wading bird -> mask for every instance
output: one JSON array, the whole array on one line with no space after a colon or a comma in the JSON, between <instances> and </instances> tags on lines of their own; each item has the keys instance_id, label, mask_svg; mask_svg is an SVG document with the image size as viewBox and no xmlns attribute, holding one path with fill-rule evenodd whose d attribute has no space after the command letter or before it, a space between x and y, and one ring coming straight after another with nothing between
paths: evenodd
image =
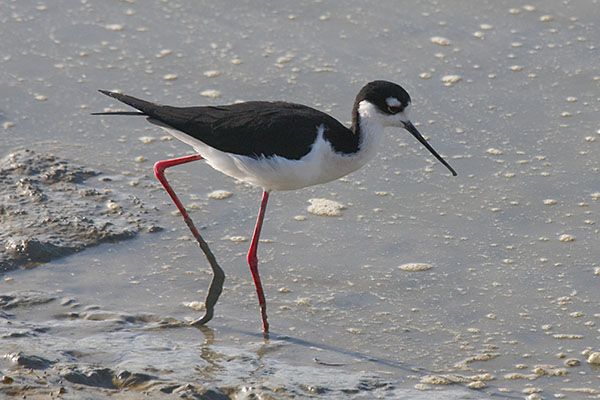
<instances>
[{"instance_id":1,"label":"wading bird","mask_svg":"<svg viewBox=\"0 0 600 400\"><path fill-rule=\"evenodd\" d=\"M222 290L224 274L207 245L199 234L187 212L164 176L165 168L204 158L209 165L227 175L263 188L262 201L247 258L256 288L261 312L264 334L268 333L266 303L258 269L257 247L270 191L276 190L292 190L332 181L359 169L374 157L385 127L399 127L407 130L456 176L455 171L427 142L408 118L411 102L409 94L399 85L386 81L374 81L365 85L356 97L352 111L352 125L348 128L329 115L305 105L283 102L253 101L222 106L176 107L161 105L119 93L99 90L103 93L138 110L130 112L117 111L97 113L93 115L134 115L147 117L148 121L161 127L180 140L193 147L198 154L155 163L155 174L170 195L211 264L213 276L205 304L205 315L191 324L203 325L212 318L216 302Z\"/></svg>"}]
</instances>

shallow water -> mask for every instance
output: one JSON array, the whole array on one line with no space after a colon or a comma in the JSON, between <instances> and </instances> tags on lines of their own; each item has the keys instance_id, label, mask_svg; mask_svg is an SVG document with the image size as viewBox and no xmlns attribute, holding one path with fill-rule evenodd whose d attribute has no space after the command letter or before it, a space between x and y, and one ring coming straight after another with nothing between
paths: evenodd
<instances>
[{"instance_id":1,"label":"shallow water","mask_svg":"<svg viewBox=\"0 0 600 400\"><path fill-rule=\"evenodd\" d=\"M505 1L476 3L422 1L407 7L394 2L278 2L276 7L238 2L97 2L61 0L45 3L3 1L0 81L0 157L21 147L56 156L102 173L86 183L138 198L146 209L158 208L156 224L166 229L117 243L106 243L34 268L4 272L1 283L3 393L48 398L48 392L68 398L149 395L195 398L207 390L232 398L484 398L599 398L600 370L586 360L590 353L600 351L598 282L600 278L599 215L600 71L597 44L600 9L596 1L514 3ZM183 326L179 323L201 313L183 304L203 300L210 276L203 256L152 173L153 161L188 154L190 149L139 118L91 117L90 112L121 106L95 91L103 87L174 105L219 104L255 99L284 99L317 107L346 122L355 93L366 81L386 78L402 84L413 97L412 120L460 174L454 178L405 131L389 130L378 157L361 170L335 183L272 195L258 255L273 333L269 341L263 341L255 292L245 260L261 191L235 182L199 162L175 168L167 174L227 273L224 291L207 331ZM341 202L340 216L328 217L308 212L311 198ZM407 263L427 263L432 269L411 271ZM221 200L208 197L216 189L233 193ZM483 382L485 389L468 388L471 381Z\"/></svg>"}]
</instances>

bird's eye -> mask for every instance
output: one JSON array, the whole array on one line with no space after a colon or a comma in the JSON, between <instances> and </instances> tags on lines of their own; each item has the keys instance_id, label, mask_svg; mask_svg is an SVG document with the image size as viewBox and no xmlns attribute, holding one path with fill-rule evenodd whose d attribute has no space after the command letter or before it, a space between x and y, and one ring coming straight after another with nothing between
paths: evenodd
<instances>
[{"instance_id":1,"label":"bird's eye","mask_svg":"<svg viewBox=\"0 0 600 400\"><path fill-rule=\"evenodd\" d=\"M403 109L403 107L399 106L388 106L388 109L390 113L395 114L401 112Z\"/></svg>"}]
</instances>

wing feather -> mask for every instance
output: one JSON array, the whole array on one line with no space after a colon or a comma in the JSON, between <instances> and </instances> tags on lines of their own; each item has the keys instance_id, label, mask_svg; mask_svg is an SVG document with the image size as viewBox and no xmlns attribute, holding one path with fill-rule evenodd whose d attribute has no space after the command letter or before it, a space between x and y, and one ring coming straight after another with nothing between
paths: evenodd
<instances>
[{"instance_id":1,"label":"wing feather","mask_svg":"<svg viewBox=\"0 0 600 400\"><path fill-rule=\"evenodd\" d=\"M220 106L180 107L164 106L114 92L101 91L101 92L137 109L150 120L158 121L195 138L214 148L225 152L257 158L277 155L289 159L297 160L307 154L315 141L318 127L324 125L325 136L353 135L351 131L329 115L307 106L293 103L256 101Z\"/></svg>"}]
</instances>

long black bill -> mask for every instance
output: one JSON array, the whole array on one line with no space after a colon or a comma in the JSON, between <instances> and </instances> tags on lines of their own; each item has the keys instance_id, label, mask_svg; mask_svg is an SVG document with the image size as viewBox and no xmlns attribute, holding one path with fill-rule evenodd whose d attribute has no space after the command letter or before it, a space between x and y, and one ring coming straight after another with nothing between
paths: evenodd
<instances>
[{"instance_id":1,"label":"long black bill","mask_svg":"<svg viewBox=\"0 0 600 400\"><path fill-rule=\"evenodd\" d=\"M453 176L456 176L457 174L453 168L435 151L423 137L412 123L409 121L404 123L404 128L408 131L422 144L445 166L452 172Z\"/></svg>"}]
</instances>

